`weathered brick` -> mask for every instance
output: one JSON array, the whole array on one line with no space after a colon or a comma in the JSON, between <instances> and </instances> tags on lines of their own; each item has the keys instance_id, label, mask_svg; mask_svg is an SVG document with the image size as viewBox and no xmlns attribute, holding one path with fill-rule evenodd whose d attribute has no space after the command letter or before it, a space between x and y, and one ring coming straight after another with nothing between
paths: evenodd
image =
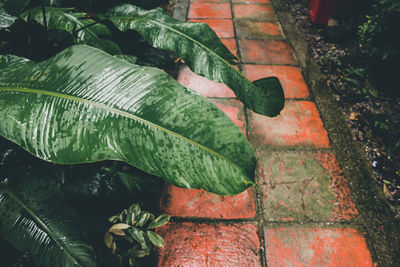
<instances>
[{"instance_id":1,"label":"weathered brick","mask_svg":"<svg viewBox=\"0 0 400 267\"><path fill-rule=\"evenodd\" d=\"M286 101L285 106L280 115L276 117L272 118L260 115L253 112L249 112L249 139L253 146L256 150L273 146L305 146L310 147L325 148L329 147L329 141L327 133L314 103L310 101Z\"/></svg>"},{"instance_id":2,"label":"weathered brick","mask_svg":"<svg viewBox=\"0 0 400 267\"><path fill-rule=\"evenodd\" d=\"M248 4L234 4L233 7L234 18L237 19L275 19L275 13L272 6L270 5Z\"/></svg>"},{"instance_id":3,"label":"weathered brick","mask_svg":"<svg viewBox=\"0 0 400 267\"><path fill-rule=\"evenodd\" d=\"M297 152L293 151L289 152L264 152L257 153L258 166L256 175L258 185L263 194L264 212L264 217L266 221L305 221L309 220L318 221L324 221L328 222L354 219L357 214L357 211L351 197L346 180L343 175L333 154L326 152Z\"/></svg>"},{"instance_id":4,"label":"weathered brick","mask_svg":"<svg viewBox=\"0 0 400 267\"><path fill-rule=\"evenodd\" d=\"M188 17L189 18L191 19L196 18L232 18L231 14L230 5L229 3L192 3L189 8Z\"/></svg>"},{"instance_id":5,"label":"weathered brick","mask_svg":"<svg viewBox=\"0 0 400 267\"><path fill-rule=\"evenodd\" d=\"M255 226L250 224L235 224L231 225L219 224L172 223L157 230L157 233L164 237L165 245L163 249L157 249L159 256L158 266L162 267L171 266L183 266L187 267L198 266L249 266L253 267L261 266L259 257L260 243L257 234L257 230Z\"/></svg>"},{"instance_id":6,"label":"weathered brick","mask_svg":"<svg viewBox=\"0 0 400 267\"><path fill-rule=\"evenodd\" d=\"M274 40L245 40L239 40L239 46L241 54L242 61L246 63L271 64L296 64L296 60L290 46L287 42Z\"/></svg>"},{"instance_id":7,"label":"weathered brick","mask_svg":"<svg viewBox=\"0 0 400 267\"><path fill-rule=\"evenodd\" d=\"M357 230L349 228L308 228L307 227L283 227L266 229L265 234L265 240L267 260L267 266L272 267L290 266L303 267L322 266L333 267L344 266L348 267L373 266L372 259L364 238Z\"/></svg>"},{"instance_id":8,"label":"weathered brick","mask_svg":"<svg viewBox=\"0 0 400 267\"><path fill-rule=\"evenodd\" d=\"M160 205L163 212L172 216L181 217L215 218L225 219L254 218L256 213L255 209L254 194L253 188L250 188L242 193L234 196L221 196L201 190L193 189L184 189L171 185L166 185Z\"/></svg>"},{"instance_id":9,"label":"weathered brick","mask_svg":"<svg viewBox=\"0 0 400 267\"><path fill-rule=\"evenodd\" d=\"M238 38L259 39L265 39L272 38L283 37L278 22L273 22L253 21L244 19L240 19L235 21L235 25Z\"/></svg>"}]
</instances>

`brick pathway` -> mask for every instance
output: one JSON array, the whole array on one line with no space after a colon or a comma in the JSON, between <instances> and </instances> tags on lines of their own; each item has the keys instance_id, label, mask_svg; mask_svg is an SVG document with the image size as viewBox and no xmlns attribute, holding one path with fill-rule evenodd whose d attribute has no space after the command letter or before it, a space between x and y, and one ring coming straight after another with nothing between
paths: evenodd
<instances>
[{"instance_id":1,"label":"brick pathway","mask_svg":"<svg viewBox=\"0 0 400 267\"><path fill-rule=\"evenodd\" d=\"M170 185L165 188L161 202L162 211L173 216L173 222L160 229L159 233L165 238L165 247L159 250L158 266L336 266L374 266L365 240L366 232L350 223L357 215L357 211L351 199L350 192L330 146L328 136L315 105L311 98L291 48L281 29L269 0L191 0L187 14L187 20L207 23L213 28L226 46L239 57L241 69L251 81L268 76L277 76L282 82L287 100L281 115L275 118L270 118L253 113L245 108L228 87L212 82L193 73L185 66L180 71L179 82L207 97L224 111L242 130L254 148L258 162L255 186L236 196L219 196L200 190L185 190Z\"/></svg>"}]
</instances>

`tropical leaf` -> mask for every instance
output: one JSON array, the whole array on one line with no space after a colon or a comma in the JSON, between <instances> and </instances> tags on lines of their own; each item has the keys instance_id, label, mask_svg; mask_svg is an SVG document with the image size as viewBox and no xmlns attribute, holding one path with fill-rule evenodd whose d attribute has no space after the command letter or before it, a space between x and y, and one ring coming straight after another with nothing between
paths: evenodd
<instances>
[{"instance_id":1,"label":"tropical leaf","mask_svg":"<svg viewBox=\"0 0 400 267\"><path fill-rule=\"evenodd\" d=\"M109 159L122 160L149 173L163 178L167 181L178 186L188 188L201 188L219 194L235 194L244 190L253 183L255 159L252 149L238 127L220 110L206 99L183 87L164 72L154 68L138 66L122 61L94 48L80 45L68 48L54 57L40 63L24 62L15 57L0 57L0 86L0 134L19 145L37 157L56 163L66 164L87 163Z\"/></svg>"},{"instance_id":2,"label":"tropical leaf","mask_svg":"<svg viewBox=\"0 0 400 267\"><path fill-rule=\"evenodd\" d=\"M86 44L100 49L111 54L120 54L121 52L117 44L101 37L111 36L109 29L105 26L91 19L84 18L86 13L71 12L71 9L67 8L45 7L46 13L47 28L50 30L65 30L74 36L75 43L80 44ZM21 19L28 21L34 21L44 26L43 14L41 7L37 7L28 10L20 15Z\"/></svg>"},{"instance_id":3,"label":"tropical leaf","mask_svg":"<svg viewBox=\"0 0 400 267\"><path fill-rule=\"evenodd\" d=\"M3 186L3 190L0 190L0 233L19 250L25 252L35 260L38 265L51 267L58 266L80 266L85 267L96 266L93 250L85 238L85 234L79 230L76 216L73 211L66 202L55 184L44 174L29 174L29 178L22 174L23 179L14 180L7 186Z\"/></svg>"},{"instance_id":4,"label":"tropical leaf","mask_svg":"<svg viewBox=\"0 0 400 267\"><path fill-rule=\"evenodd\" d=\"M17 17L11 15L3 8L3 4L1 2L0 5L0 29L3 29L8 27L12 25L17 19Z\"/></svg>"},{"instance_id":5,"label":"tropical leaf","mask_svg":"<svg viewBox=\"0 0 400 267\"><path fill-rule=\"evenodd\" d=\"M260 83L252 83L239 71L233 65L235 58L221 42L217 36L206 23L181 22L174 19L169 16L160 8L148 11L129 4L126 4L112 8L106 15L120 31L134 30L140 33L146 41L157 48L176 51L179 56L183 59L194 72L217 82L222 82L230 87L244 104L255 112L269 116L276 116L282 109L284 105L284 97L282 87L278 79L274 77L266 78Z\"/></svg>"}]
</instances>

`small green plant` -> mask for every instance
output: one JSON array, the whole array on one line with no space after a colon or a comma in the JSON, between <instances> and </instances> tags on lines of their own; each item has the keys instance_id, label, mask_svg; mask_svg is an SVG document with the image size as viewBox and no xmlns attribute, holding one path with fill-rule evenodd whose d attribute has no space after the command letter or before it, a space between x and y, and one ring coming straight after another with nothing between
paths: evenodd
<instances>
[{"instance_id":1,"label":"small green plant","mask_svg":"<svg viewBox=\"0 0 400 267\"><path fill-rule=\"evenodd\" d=\"M119 214L111 217L109 220L113 224L105 234L104 239L106 246L110 248L114 254L118 256L121 260L128 259L129 265L132 266L136 266L136 258L141 258L149 255L152 249L152 246L163 247L164 243L163 238L154 232L153 230L168 223L170 219L170 215L161 215L155 219L153 214L141 210L139 204L135 204L124 210Z\"/></svg>"}]
</instances>

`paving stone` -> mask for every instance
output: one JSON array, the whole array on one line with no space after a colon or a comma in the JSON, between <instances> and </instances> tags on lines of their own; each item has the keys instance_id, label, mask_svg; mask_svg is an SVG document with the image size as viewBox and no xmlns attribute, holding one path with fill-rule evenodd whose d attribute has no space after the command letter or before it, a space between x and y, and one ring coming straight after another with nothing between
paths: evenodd
<instances>
[{"instance_id":1,"label":"paving stone","mask_svg":"<svg viewBox=\"0 0 400 267\"><path fill-rule=\"evenodd\" d=\"M249 111L249 122L248 126L249 130L249 139L255 150L269 148L272 146L298 146L322 148L329 148L329 142L328 135L324 127L321 119L314 103L310 101L286 101L284 109L281 111L281 115L272 118L260 115L253 112Z\"/></svg>"},{"instance_id":2,"label":"paving stone","mask_svg":"<svg viewBox=\"0 0 400 267\"><path fill-rule=\"evenodd\" d=\"M204 20L197 19L193 19L189 21L196 22L202 22L208 24L216 33L218 37L223 38L233 38L234 36L233 22L229 19L202 19Z\"/></svg>"},{"instance_id":3,"label":"paving stone","mask_svg":"<svg viewBox=\"0 0 400 267\"><path fill-rule=\"evenodd\" d=\"M220 41L234 54L237 58L237 53L236 40L234 39L220 39Z\"/></svg>"},{"instance_id":4,"label":"paving stone","mask_svg":"<svg viewBox=\"0 0 400 267\"><path fill-rule=\"evenodd\" d=\"M235 25L238 38L259 39L265 39L273 37L283 37L281 31L279 24L275 22L270 22L254 21L241 19L239 20L235 20Z\"/></svg>"},{"instance_id":5,"label":"paving stone","mask_svg":"<svg viewBox=\"0 0 400 267\"><path fill-rule=\"evenodd\" d=\"M178 81L184 86L193 90L202 95L206 97L236 97L233 91L229 87L222 83L218 83L208 80L208 79L194 73L190 69L186 66L181 68L178 75Z\"/></svg>"},{"instance_id":6,"label":"paving stone","mask_svg":"<svg viewBox=\"0 0 400 267\"><path fill-rule=\"evenodd\" d=\"M232 196L221 196L210 193L203 190L191 189L184 189L171 185L167 185L164 190L160 205L163 212L172 216L183 217L214 218L227 219L254 218L256 214L254 198L254 189L252 187L240 194Z\"/></svg>"},{"instance_id":7,"label":"paving stone","mask_svg":"<svg viewBox=\"0 0 400 267\"><path fill-rule=\"evenodd\" d=\"M298 227L288 228L282 227L278 228L265 229L265 238L267 261L268 267L279 267L283 266L292 267L311 267L315 266L338 267L349 267L374 266L364 238L357 230L349 228L308 228Z\"/></svg>"},{"instance_id":8,"label":"paving stone","mask_svg":"<svg viewBox=\"0 0 400 267\"><path fill-rule=\"evenodd\" d=\"M287 42L274 40L248 40L244 39L239 41L239 46L241 53L242 61L246 63L269 64L296 64L296 60L293 54L292 50L290 46Z\"/></svg>"},{"instance_id":9,"label":"paving stone","mask_svg":"<svg viewBox=\"0 0 400 267\"><path fill-rule=\"evenodd\" d=\"M241 130L244 135L246 135L245 114L244 105L240 101L233 99L212 99L211 102L212 102L216 105L234 122Z\"/></svg>"},{"instance_id":10,"label":"paving stone","mask_svg":"<svg viewBox=\"0 0 400 267\"><path fill-rule=\"evenodd\" d=\"M265 20L276 19L274 11L272 6L270 5L248 4L234 4L233 6L233 10L234 18L237 19L252 19L256 20L259 19Z\"/></svg>"},{"instance_id":11,"label":"paving stone","mask_svg":"<svg viewBox=\"0 0 400 267\"><path fill-rule=\"evenodd\" d=\"M297 152L293 151L289 152L267 152L263 152L257 153L258 165L256 176L258 185L263 194L264 214L265 221L305 221L307 220L333 222L331 221L353 220L357 214L357 211L353 202L352 203L350 192L346 180L343 175L333 154L326 152Z\"/></svg>"},{"instance_id":12,"label":"paving stone","mask_svg":"<svg viewBox=\"0 0 400 267\"><path fill-rule=\"evenodd\" d=\"M183 223L170 223L156 231L163 237L165 242L165 247L157 250L159 257L158 266L162 267L171 266L191 267L214 266L249 266L253 267L261 266L259 257L260 243L257 234L257 230L255 226L250 224L235 224L231 225L219 224L205 224Z\"/></svg>"},{"instance_id":13,"label":"paving stone","mask_svg":"<svg viewBox=\"0 0 400 267\"><path fill-rule=\"evenodd\" d=\"M192 3L189 8L188 17L189 18L191 19L196 18L232 18L231 14L230 5L229 3Z\"/></svg>"},{"instance_id":14,"label":"paving stone","mask_svg":"<svg viewBox=\"0 0 400 267\"><path fill-rule=\"evenodd\" d=\"M265 77L274 76L278 77L282 85L284 90L285 98L309 98L310 96L308 88L298 67L287 66L255 65L244 65L244 72L248 78L252 81L260 79Z\"/></svg>"}]
</instances>

